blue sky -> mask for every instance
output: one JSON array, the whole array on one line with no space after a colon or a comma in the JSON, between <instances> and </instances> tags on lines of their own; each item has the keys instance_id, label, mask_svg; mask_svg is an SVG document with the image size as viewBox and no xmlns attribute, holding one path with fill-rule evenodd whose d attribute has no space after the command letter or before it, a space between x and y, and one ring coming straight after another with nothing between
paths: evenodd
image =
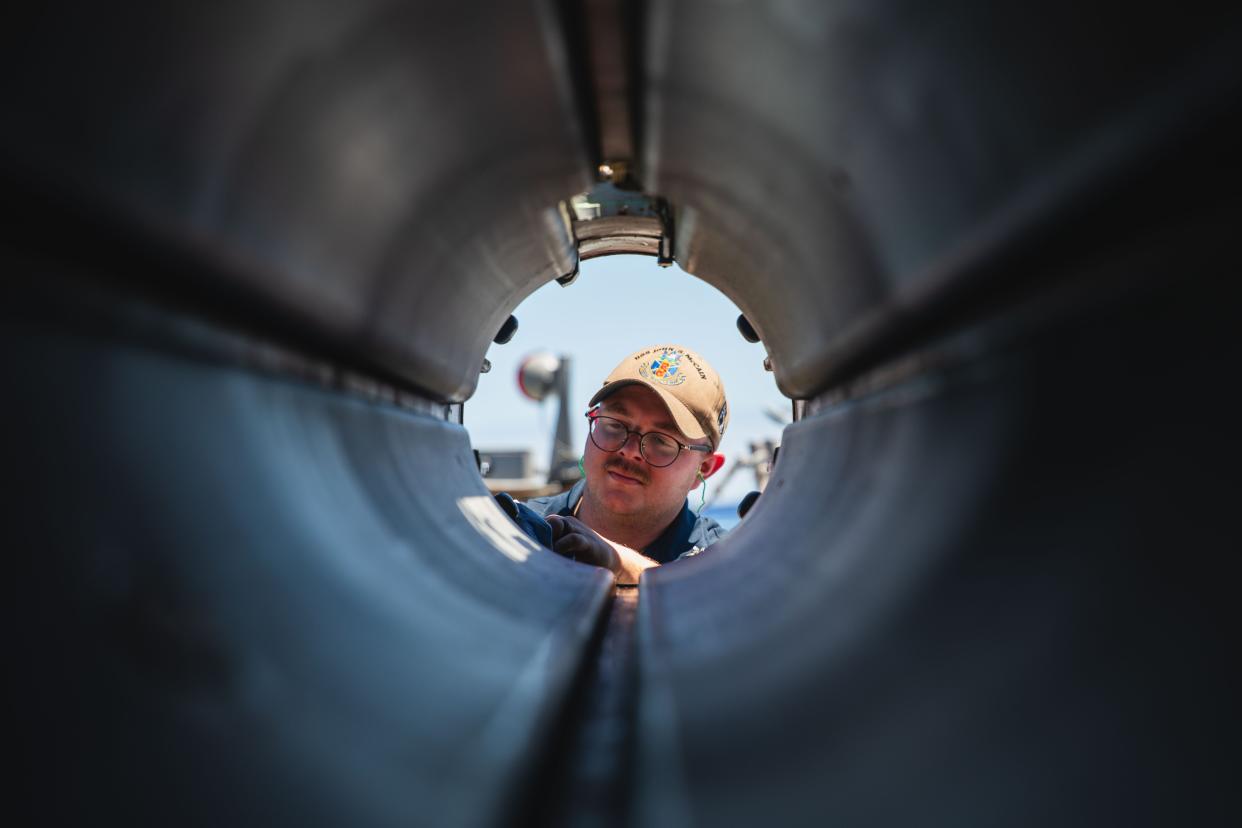
<instances>
[{"instance_id":1,"label":"blue sky","mask_svg":"<svg viewBox=\"0 0 1242 828\"><path fill-rule=\"evenodd\" d=\"M508 344L490 346L491 373L481 375L477 392L465 405L465 424L477 449L530 448L540 471L546 466L556 414L556 401L533 402L519 392L516 373L523 357L541 351L570 355L572 362L570 389L573 436L576 445L585 440L585 421L580 417L591 395L620 360L638 349L663 342L681 344L705 357L723 378L732 417L720 450L728 457L721 479L735 458L748 453L750 440L779 438L781 427L764 412L767 407L788 415L790 403L777 389L771 374L763 370L764 346L746 342L736 330L737 307L719 291L676 266L660 269L652 256L611 256L584 262L578 280L566 289L553 282L539 289L515 310L520 329ZM734 502L755 486L750 472L738 472L721 492L715 493L710 480L708 494L722 502Z\"/></svg>"}]
</instances>

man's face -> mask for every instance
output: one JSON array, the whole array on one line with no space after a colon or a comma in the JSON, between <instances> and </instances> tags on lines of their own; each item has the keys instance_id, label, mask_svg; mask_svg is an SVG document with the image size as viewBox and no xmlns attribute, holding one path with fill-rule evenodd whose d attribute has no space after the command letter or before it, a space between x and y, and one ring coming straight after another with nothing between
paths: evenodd
<instances>
[{"instance_id":1,"label":"man's face","mask_svg":"<svg viewBox=\"0 0 1242 828\"><path fill-rule=\"evenodd\" d=\"M684 449L670 466L653 468L641 455L638 436L631 434L622 448L612 453L598 449L588 436L584 462L592 498L600 507L619 515L640 516L648 513L655 519L681 508L689 491L696 485L700 465L709 455ZM676 426L667 409L653 391L640 385L629 385L613 393L602 402L600 413L621 421L631 430L645 434L651 431L660 431L683 443L710 445L708 440L688 440Z\"/></svg>"}]
</instances>

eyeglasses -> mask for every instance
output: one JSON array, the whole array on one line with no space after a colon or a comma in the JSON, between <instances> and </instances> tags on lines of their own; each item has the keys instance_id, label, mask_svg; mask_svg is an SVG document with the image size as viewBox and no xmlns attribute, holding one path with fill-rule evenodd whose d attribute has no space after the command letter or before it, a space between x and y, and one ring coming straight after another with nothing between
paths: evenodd
<instances>
[{"instance_id":1,"label":"eyeglasses","mask_svg":"<svg viewBox=\"0 0 1242 828\"><path fill-rule=\"evenodd\" d=\"M683 449L711 454L711 448L699 445L688 445L680 442L669 435L656 431L642 433L628 429L626 425L617 419L597 414L593 410L586 413L589 422L590 438L593 444L604 452L618 452L626 443L631 434L638 436L640 454L648 464L654 467L666 467L675 462Z\"/></svg>"}]
</instances>

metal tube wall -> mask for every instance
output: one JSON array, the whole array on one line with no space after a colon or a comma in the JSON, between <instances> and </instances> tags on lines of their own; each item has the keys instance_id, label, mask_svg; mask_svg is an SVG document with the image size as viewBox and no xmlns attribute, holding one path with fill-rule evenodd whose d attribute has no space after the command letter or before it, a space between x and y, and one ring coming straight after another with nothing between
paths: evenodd
<instances>
[{"instance_id":1,"label":"metal tube wall","mask_svg":"<svg viewBox=\"0 0 1242 828\"><path fill-rule=\"evenodd\" d=\"M642 43L613 45L608 71L627 78L637 181L674 206L678 261L731 296L761 333L781 388L811 413L788 431L770 488L738 531L711 552L647 575L638 604L632 817L642 824L1204 822L1226 810L1237 723L1228 671L1237 623L1226 576L1238 441L1224 390L1234 371L1238 113L1238 20L1180 11L981 3L649 3L624 17ZM493 824L527 816L609 599L605 576L525 544L485 496L462 428L445 420L445 406L469 397L491 335L526 294L576 267L575 241L557 202L589 187L608 123L586 124L584 51L564 43L572 3L293 5L275 0L188 9L146 2L39 7L10 27L2 54L5 302L3 309L4 455L15 480L2 512L18 578L11 627L22 805L50 821Z\"/></svg>"}]
</instances>

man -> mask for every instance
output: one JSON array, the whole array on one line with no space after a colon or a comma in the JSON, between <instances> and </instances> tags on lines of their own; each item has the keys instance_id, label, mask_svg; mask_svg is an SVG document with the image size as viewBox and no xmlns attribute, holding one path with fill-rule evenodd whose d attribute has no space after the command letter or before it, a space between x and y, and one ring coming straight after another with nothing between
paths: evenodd
<instances>
[{"instance_id":1,"label":"man","mask_svg":"<svg viewBox=\"0 0 1242 828\"><path fill-rule=\"evenodd\" d=\"M686 495L722 468L724 456L716 451L730 419L722 382L714 370L698 355L682 347L671 345L646 348L626 358L616 367L590 401L587 414L589 429L581 464L585 476L568 493L515 505L506 494L497 497L526 533L563 555L611 569L621 584L636 584L641 571L702 550L726 532L714 519L696 516L687 506Z\"/></svg>"}]
</instances>

